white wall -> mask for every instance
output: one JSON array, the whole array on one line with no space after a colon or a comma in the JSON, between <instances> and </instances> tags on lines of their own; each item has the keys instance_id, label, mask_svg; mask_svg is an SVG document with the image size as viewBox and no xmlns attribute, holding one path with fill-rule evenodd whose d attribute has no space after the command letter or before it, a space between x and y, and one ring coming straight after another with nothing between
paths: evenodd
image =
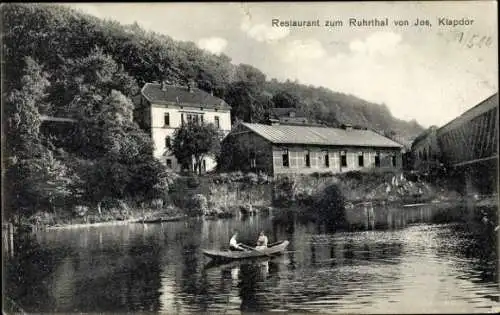
<instances>
[{"instance_id":1,"label":"white wall","mask_svg":"<svg viewBox=\"0 0 500 315\"><path fill-rule=\"evenodd\" d=\"M204 123L215 123L215 116L219 117L220 129L224 132L225 136L231 129L231 119L229 110L222 110L206 109L200 110L200 107L191 107L183 106L182 110L180 106L172 105L167 106L153 104L151 107L151 136L154 143L154 157L158 158L162 163L166 164L166 160L169 159L172 161L172 168L176 171L180 171L180 166L177 161L176 158L169 153L165 146L165 137L170 136L173 141L173 136L175 129L181 127L181 114L184 113L184 119L186 120L188 112L193 113L202 114L204 118ZM206 158L206 163L207 171L213 170L216 166L216 161L212 158ZM164 125L164 113L169 113L170 123L168 127Z\"/></svg>"}]
</instances>

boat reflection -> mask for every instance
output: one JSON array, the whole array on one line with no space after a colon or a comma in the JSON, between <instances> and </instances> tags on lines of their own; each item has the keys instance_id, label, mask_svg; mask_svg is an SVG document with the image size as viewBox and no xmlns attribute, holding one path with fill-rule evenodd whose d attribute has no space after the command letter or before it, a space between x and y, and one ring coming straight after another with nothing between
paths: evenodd
<instances>
[{"instance_id":1,"label":"boat reflection","mask_svg":"<svg viewBox=\"0 0 500 315\"><path fill-rule=\"evenodd\" d=\"M210 283L207 284L212 287L223 284L227 300L226 307L233 310L239 310L245 312L260 312L266 310L268 306L272 303L266 295L279 285L279 266L284 264L286 260L283 256L271 258L265 257L248 260L235 261L226 263L217 263L212 261L204 266L203 272Z\"/></svg>"}]
</instances>

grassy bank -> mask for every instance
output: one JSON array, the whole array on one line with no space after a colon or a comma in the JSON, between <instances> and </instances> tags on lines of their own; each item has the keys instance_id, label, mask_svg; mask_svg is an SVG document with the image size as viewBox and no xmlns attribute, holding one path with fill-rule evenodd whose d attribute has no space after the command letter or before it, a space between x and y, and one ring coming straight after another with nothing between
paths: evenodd
<instances>
[{"instance_id":1,"label":"grassy bank","mask_svg":"<svg viewBox=\"0 0 500 315\"><path fill-rule=\"evenodd\" d=\"M274 179L263 174L244 174L240 172L201 176L179 176L174 179L167 194L164 198L141 203L119 200L102 204L101 211L87 206L76 206L70 211L66 209L51 211L40 211L29 217L23 217L21 221L26 225L57 227L71 225L85 225L110 222L156 221L187 216L191 217L224 218L238 216L252 212L267 211L273 207L290 210L306 218L324 219L333 224L342 224L345 220L345 210L362 205L396 205L426 203L461 203L464 199L460 194L443 186L429 183L411 173L366 171L368 172L350 172L339 174L320 174L288 176ZM472 201L495 205L496 197L490 200L481 199Z\"/></svg>"},{"instance_id":2,"label":"grassy bank","mask_svg":"<svg viewBox=\"0 0 500 315\"><path fill-rule=\"evenodd\" d=\"M305 176L294 176L278 179L275 184L274 195L275 204L287 206L292 203L311 204L311 198L318 198L317 194L333 184L339 188L347 207L368 202L376 204L398 203L403 204L456 200L461 198L460 194L455 191L446 188L433 185L410 173L394 172L362 171L357 171L338 174L316 174Z\"/></svg>"}]
</instances>

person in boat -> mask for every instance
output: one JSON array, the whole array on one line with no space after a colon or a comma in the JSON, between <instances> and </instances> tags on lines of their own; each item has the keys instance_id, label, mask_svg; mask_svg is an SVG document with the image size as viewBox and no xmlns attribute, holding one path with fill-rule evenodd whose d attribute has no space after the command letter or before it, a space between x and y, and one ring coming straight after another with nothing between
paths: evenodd
<instances>
[{"instance_id":1,"label":"person in boat","mask_svg":"<svg viewBox=\"0 0 500 315\"><path fill-rule=\"evenodd\" d=\"M241 243L238 243L237 240L238 232L235 232L231 238L230 240L229 249L232 251L245 251L245 250L242 246L241 248Z\"/></svg>"},{"instance_id":2,"label":"person in boat","mask_svg":"<svg viewBox=\"0 0 500 315\"><path fill-rule=\"evenodd\" d=\"M257 243L256 249L258 250L267 248L268 246L268 239L264 232L265 231L261 231L258 238Z\"/></svg>"}]
</instances>

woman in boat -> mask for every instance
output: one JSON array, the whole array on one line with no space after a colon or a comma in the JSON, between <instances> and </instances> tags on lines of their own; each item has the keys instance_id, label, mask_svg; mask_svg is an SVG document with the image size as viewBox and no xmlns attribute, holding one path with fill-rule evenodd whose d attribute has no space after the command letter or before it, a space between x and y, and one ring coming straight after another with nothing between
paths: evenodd
<instances>
[{"instance_id":1,"label":"woman in boat","mask_svg":"<svg viewBox=\"0 0 500 315\"><path fill-rule=\"evenodd\" d=\"M265 231L261 231L261 232L257 241L257 245L256 248L257 250L264 249L268 247L268 239L264 232Z\"/></svg>"},{"instance_id":2,"label":"woman in boat","mask_svg":"<svg viewBox=\"0 0 500 315\"><path fill-rule=\"evenodd\" d=\"M232 251L245 251L245 249L239 245L241 244L237 242L237 240L238 232L235 232L230 240L229 249Z\"/></svg>"}]
</instances>

